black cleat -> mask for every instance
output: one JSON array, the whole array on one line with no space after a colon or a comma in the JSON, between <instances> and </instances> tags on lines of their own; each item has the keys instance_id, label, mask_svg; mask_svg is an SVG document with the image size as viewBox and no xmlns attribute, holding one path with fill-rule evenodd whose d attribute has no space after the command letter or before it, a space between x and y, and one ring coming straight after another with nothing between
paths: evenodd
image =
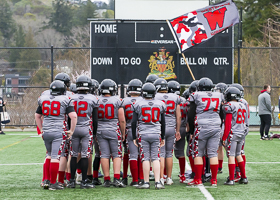
<instances>
[{"instance_id":1,"label":"black cleat","mask_svg":"<svg viewBox=\"0 0 280 200\"><path fill-rule=\"evenodd\" d=\"M239 184L248 184L248 181L247 176L246 178L242 178L239 180Z\"/></svg>"},{"instance_id":2,"label":"black cleat","mask_svg":"<svg viewBox=\"0 0 280 200\"><path fill-rule=\"evenodd\" d=\"M88 189L95 188L95 187L92 183L87 181L88 180L82 180L80 186L81 189Z\"/></svg>"},{"instance_id":3,"label":"black cleat","mask_svg":"<svg viewBox=\"0 0 280 200\"><path fill-rule=\"evenodd\" d=\"M130 186L138 187L139 186L138 182L132 182L131 181Z\"/></svg>"},{"instance_id":4,"label":"black cleat","mask_svg":"<svg viewBox=\"0 0 280 200\"><path fill-rule=\"evenodd\" d=\"M65 188L63 186L58 184L58 182L54 183L56 184L50 184L49 186L49 190L62 190Z\"/></svg>"},{"instance_id":5,"label":"black cleat","mask_svg":"<svg viewBox=\"0 0 280 200\"><path fill-rule=\"evenodd\" d=\"M45 189L49 189L50 181L48 180L44 180L43 183L43 188Z\"/></svg>"},{"instance_id":6,"label":"black cleat","mask_svg":"<svg viewBox=\"0 0 280 200\"><path fill-rule=\"evenodd\" d=\"M92 184L93 183L95 185L102 185L102 182L97 178L93 178Z\"/></svg>"},{"instance_id":7,"label":"black cleat","mask_svg":"<svg viewBox=\"0 0 280 200\"><path fill-rule=\"evenodd\" d=\"M1 136L1 134L4 135L6 134L2 131L0 133Z\"/></svg>"},{"instance_id":8,"label":"black cleat","mask_svg":"<svg viewBox=\"0 0 280 200\"><path fill-rule=\"evenodd\" d=\"M118 179L114 178L114 182L111 184L115 187L124 188L127 186L125 185Z\"/></svg>"},{"instance_id":9,"label":"black cleat","mask_svg":"<svg viewBox=\"0 0 280 200\"><path fill-rule=\"evenodd\" d=\"M219 174L223 173L222 168L218 168L218 174Z\"/></svg>"},{"instance_id":10,"label":"black cleat","mask_svg":"<svg viewBox=\"0 0 280 200\"><path fill-rule=\"evenodd\" d=\"M111 182L110 180L105 180L103 184L103 187L110 187L112 183Z\"/></svg>"},{"instance_id":11,"label":"black cleat","mask_svg":"<svg viewBox=\"0 0 280 200\"><path fill-rule=\"evenodd\" d=\"M230 180L228 179L224 184L224 185L228 185L233 186L235 184L234 180Z\"/></svg>"},{"instance_id":12,"label":"black cleat","mask_svg":"<svg viewBox=\"0 0 280 200\"><path fill-rule=\"evenodd\" d=\"M123 184L127 186L128 185L128 181L127 178L123 178L122 181Z\"/></svg>"},{"instance_id":13,"label":"black cleat","mask_svg":"<svg viewBox=\"0 0 280 200\"><path fill-rule=\"evenodd\" d=\"M66 187L69 188L75 188L76 186L75 180L74 179L70 179L70 180Z\"/></svg>"},{"instance_id":14,"label":"black cleat","mask_svg":"<svg viewBox=\"0 0 280 200\"><path fill-rule=\"evenodd\" d=\"M140 179L138 182L138 185L140 185L144 184L144 179Z\"/></svg>"},{"instance_id":15,"label":"black cleat","mask_svg":"<svg viewBox=\"0 0 280 200\"><path fill-rule=\"evenodd\" d=\"M148 182L144 182L143 184L136 187L138 189L150 189L150 183Z\"/></svg>"}]
</instances>

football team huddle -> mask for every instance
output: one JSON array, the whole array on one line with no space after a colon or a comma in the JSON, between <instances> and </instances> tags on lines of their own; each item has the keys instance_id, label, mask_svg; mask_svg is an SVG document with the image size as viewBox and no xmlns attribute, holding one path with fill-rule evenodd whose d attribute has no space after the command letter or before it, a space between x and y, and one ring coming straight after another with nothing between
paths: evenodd
<instances>
[{"instance_id":1,"label":"football team huddle","mask_svg":"<svg viewBox=\"0 0 280 200\"><path fill-rule=\"evenodd\" d=\"M46 149L46 155L43 167L43 177L41 185L44 189L59 190L66 188L76 188L76 184L80 184L80 188L94 188L96 184L108 187L112 186L123 188L129 185L139 189L149 189L151 177L155 182L155 189L164 189L166 185L172 185L173 151L179 163L180 176L180 182L192 186L202 186L204 182L210 181L211 186L217 187L217 174L222 172L224 149L228 158L229 175L224 185L234 185L236 181L243 185L248 183L245 171L246 158L244 152L245 137L248 133L249 127L249 105L244 98L244 88L239 84L226 85L224 82L214 85L210 78L203 78L193 81L188 88L181 94L181 85L176 81L167 81L154 75L149 75L146 79L144 84L138 79L132 79L128 84L126 91L127 96L123 99L119 98L117 85L112 79L104 79L101 83L84 75L78 77L75 84L70 84L70 77L64 73L58 73L51 84L49 90L44 91L38 99L38 107L35 114L38 134L42 136ZM187 155L192 170L192 174L185 173L186 163L185 155ZM104 175L104 183L99 180L99 172L100 164ZM110 178L110 159L113 163L113 182ZM130 169L132 182L128 184L128 165Z\"/></svg>"}]
</instances>

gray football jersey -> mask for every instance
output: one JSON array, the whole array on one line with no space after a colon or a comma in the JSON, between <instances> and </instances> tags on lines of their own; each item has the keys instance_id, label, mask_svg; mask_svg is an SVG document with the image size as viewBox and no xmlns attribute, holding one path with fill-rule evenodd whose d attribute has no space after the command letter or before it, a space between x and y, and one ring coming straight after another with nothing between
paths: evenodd
<instances>
[{"instance_id":1,"label":"gray football jersey","mask_svg":"<svg viewBox=\"0 0 280 200\"><path fill-rule=\"evenodd\" d=\"M244 104L240 102L237 102L231 101L223 105L223 109L225 112L226 113L231 113L232 115L232 122L231 131L235 134L241 137L242 136L245 134L246 125L245 121L248 116L247 110Z\"/></svg>"},{"instance_id":2,"label":"gray football jersey","mask_svg":"<svg viewBox=\"0 0 280 200\"><path fill-rule=\"evenodd\" d=\"M249 128L249 122L250 114L249 105L247 101L246 100L242 98L241 100L240 98L240 102L244 104L246 108L247 113L248 115L246 116L249 116L245 119L245 123Z\"/></svg>"},{"instance_id":3,"label":"gray football jersey","mask_svg":"<svg viewBox=\"0 0 280 200\"><path fill-rule=\"evenodd\" d=\"M161 118L161 114L165 112L166 108L165 103L159 100L153 100L155 99L149 100L144 99L142 100L137 102L134 107L134 111L138 114L138 128L139 134L156 133L161 133L161 123L160 125Z\"/></svg>"},{"instance_id":4,"label":"gray football jersey","mask_svg":"<svg viewBox=\"0 0 280 200\"><path fill-rule=\"evenodd\" d=\"M97 98L94 95L90 94L74 94L72 96L74 107L78 117L77 120L77 125L75 126L87 126L91 124L92 120L92 113L94 108L98 108L99 106L99 102Z\"/></svg>"},{"instance_id":5,"label":"gray football jersey","mask_svg":"<svg viewBox=\"0 0 280 200\"><path fill-rule=\"evenodd\" d=\"M180 105L181 99L180 101L180 96L177 95L173 93L157 93L155 97L156 100L160 100L164 102L166 106L166 110L165 115L166 126L171 127L176 127L176 118L175 113L177 105Z\"/></svg>"},{"instance_id":6,"label":"gray football jersey","mask_svg":"<svg viewBox=\"0 0 280 200\"><path fill-rule=\"evenodd\" d=\"M123 99L123 103L122 105L124 109L126 122L126 128L129 129L131 128L131 124L133 115L133 107L136 103L137 102L143 99L140 95L139 97L127 97Z\"/></svg>"},{"instance_id":7,"label":"gray football jersey","mask_svg":"<svg viewBox=\"0 0 280 200\"><path fill-rule=\"evenodd\" d=\"M187 121L187 110L188 102L184 97L180 97L180 102L181 100L180 104L181 116L181 127L186 127Z\"/></svg>"},{"instance_id":8,"label":"gray football jersey","mask_svg":"<svg viewBox=\"0 0 280 200\"><path fill-rule=\"evenodd\" d=\"M198 126L202 126L206 125L209 126L213 125L214 126L221 125L221 120L219 115L221 103L222 103L222 93L217 92L199 91L198 92L192 93L189 98L189 102L194 102L196 105L196 114Z\"/></svg>"},{"instance_id":9,"label":"gray football jersey","mask_svg":"<svg viewBox=\"0 0 280 200\"><path fill-rule=\"evenodd\" d=\"M39 97L38 102L39 105L42 109L42 115L44 116L43 123L43 131L58 130L64 130L66 113L66 108L70 106L74 106L71 98L65 95L51 96L53 95L44 95Z\"/></svg>"},{"instance_id":10,"label":"gray football jersey","mask_svg":"<svg viewBox=\"0 0 280 200\"><path fill-rule=\"evenodd\" d=\"M101 130L117 130L118 126L118 111L121 106L122 108L122 103L121 99L117 96L104 97L103 95L98 97L99 101L98 116L98 131Z\"/></svg>"}]
</instances>

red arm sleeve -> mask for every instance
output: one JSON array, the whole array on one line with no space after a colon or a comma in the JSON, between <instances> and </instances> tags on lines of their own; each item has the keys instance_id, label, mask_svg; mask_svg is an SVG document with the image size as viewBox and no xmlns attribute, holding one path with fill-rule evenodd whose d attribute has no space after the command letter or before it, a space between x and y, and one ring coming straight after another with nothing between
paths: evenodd
<instances>
[{"instance_id":1,"label":"red arm sleeve","mask_svg":"<svg viewBox=\"0 0 280 200\"><path fill-rule=\"evenodd\" d=\"M232 114L233 113L227 113L226 116L225 123L225 127L223 136L222 140L225 141L227 138L230 132L231 128Z\"/></svg>"}]
</instances>

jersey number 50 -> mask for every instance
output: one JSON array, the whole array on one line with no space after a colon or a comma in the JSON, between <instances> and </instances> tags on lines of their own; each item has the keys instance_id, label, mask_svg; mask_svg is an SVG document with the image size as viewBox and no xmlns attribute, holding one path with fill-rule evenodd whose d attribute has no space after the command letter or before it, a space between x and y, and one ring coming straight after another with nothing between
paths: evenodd
<instances>
[{"instance_id":1,"label":"jersey number 50","mask_svg":"<svg viewBox=\"0 0 280 200\"><path fill-rule=\"evenodd\" d=\"M149 107L146 107L142 108L142 114L143 118L142 121L144 121L146 123L152 122L151 121L155 123L155 122L159 121L160 111L161 110L157 107L153 107L152 109ZM152 111L150 112L145 112L147 111ZM146 120L145 118L146 116Z\"/></svg>"}]
</instances>

